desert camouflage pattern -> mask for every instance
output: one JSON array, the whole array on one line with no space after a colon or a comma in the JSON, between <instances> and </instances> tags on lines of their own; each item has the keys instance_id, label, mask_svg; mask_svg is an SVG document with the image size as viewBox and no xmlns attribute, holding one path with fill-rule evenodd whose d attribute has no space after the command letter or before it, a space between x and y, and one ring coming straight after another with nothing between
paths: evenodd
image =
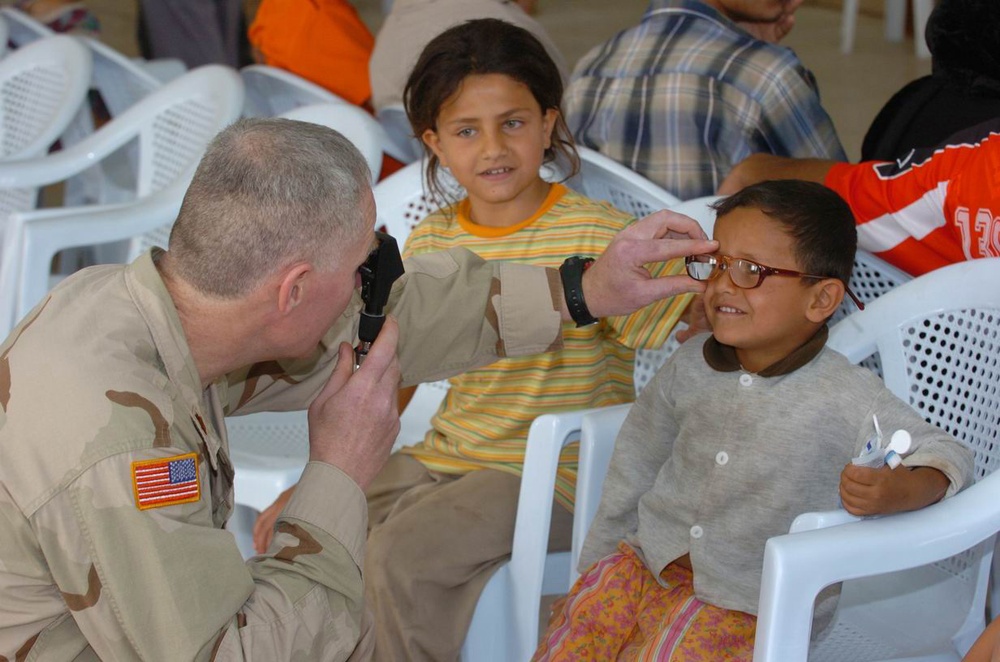
<instances>
[{"instance_id":1,"label":"desert camouflage pattern","mask_svg":"<svg viewBox=\"0 0 1000 662\"><path fill-rule=\"evenodd\" d=\"M0 348L0 662L28 660L340 660L364 657L362 562L368 513L363 493L343 472L322 462L307 465L299 487L277 525L278 533L267 553L244 563L230 533L222 529L233 507L233 473L223 419L230 414L305 408L329 377L340 341L354 342L360 300L356 298L310 360L253 365L203 390L175 309L156 268L156 250L127 266L94 267L69 278L27 316ZM389 304L401 327L400 357L406 383L436 379L510 355L537 352L559 344L558 275L550 270L482 261L464 250L410 259ZM200 498L194 502L139 510L131 479L132 462L196 453Z\"/></svg>"}]
</instances>

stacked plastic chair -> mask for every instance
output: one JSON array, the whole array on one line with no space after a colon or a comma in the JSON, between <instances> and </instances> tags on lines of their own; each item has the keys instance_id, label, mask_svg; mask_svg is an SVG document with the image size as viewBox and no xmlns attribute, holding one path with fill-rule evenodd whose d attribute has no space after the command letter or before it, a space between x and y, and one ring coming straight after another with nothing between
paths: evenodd
<instances>
[{"instance_id":1,"label":"stacked plastic chair","mask_svg":"<svg viewBox=\"0 0 1000 662\"><path fill-rule=\"evenodd\" d=\"M0 270L0 327L5 332L44 296L50 285L49 273L53 255L64 249L76 246L128 240L133 257L152 245L165 246L169 229L179 209L184 192L204 149L216 133L239 116L243 101L242 82L233 70L213 64L193 71L154 92L78 144L49 155L0 163L0 191L29 189L66 180L135 140L138 146L135 199L124 203L76 206L7 213L3 255Z\"/></svg>"}]
</instances>

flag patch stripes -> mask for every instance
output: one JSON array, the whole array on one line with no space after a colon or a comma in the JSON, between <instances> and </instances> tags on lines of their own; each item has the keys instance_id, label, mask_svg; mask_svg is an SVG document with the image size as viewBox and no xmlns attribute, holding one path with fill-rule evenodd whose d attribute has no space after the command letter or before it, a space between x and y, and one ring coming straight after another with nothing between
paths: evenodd
<instances>
[{"instance_id":1,"label":"flag patch stripes","mask_svg":"<svg viewBox=\"0 0 1000 662\"><path fill-rule=\"evenodd\" d=\"M132 462L131 468L133 485L137 508L141 510L200 501L200 484L198 476L198 456L195 452L182 455L159 459Z\"/></svg>"}]
</instances>

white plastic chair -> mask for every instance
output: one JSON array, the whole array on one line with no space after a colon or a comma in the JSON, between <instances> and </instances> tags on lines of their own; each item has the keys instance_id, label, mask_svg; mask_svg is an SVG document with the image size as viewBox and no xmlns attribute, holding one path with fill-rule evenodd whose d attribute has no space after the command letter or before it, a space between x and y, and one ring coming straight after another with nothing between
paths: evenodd
<instances>
[{"instance_id":1,"label":"white plastic chair","mask_svg":"<svg viewBox=\"0 0 1000 662\"><path fill-rule=\"evenodd\" d=\"M421 160L424 153L422 141L413 135L413 131L408 119L403 105L399 103L386 106L377 111L376 116L388 135L393 149L385 151L402 163L409 164Z\"/></svg>"},{"instance_id":2,"label":"white plastic chair","mask_svg":"<svg viewBox=\"0 0 1000 662\"><path fill-rule=\"evenodd\" d=\"M884 660L888 659L959 660L984 627L986 590L996 534L1000 527L1000 476L992 474L1000 461L1000 288L985 286L1000 279L1000 258L968 261L939 269L887 292L865 310L842 321L832 330L829 344L855 362L878 351L887 387L931 422L948 431L975 451L977 484L958 495L922 510L883 518L855 521L841 511L796 520L792 534L769 539L765 553L755 659L766 661L805 660L809 645L813 601L823 586L845 581L833 631L811 647L810 659Z\"/></svg>"},{"instance_id":3,"label":"white plastic chair","mask_svg":"<svg viewBox=\"0 0 1000 662\"><path fill-rule=\"evenodd\" d=\"M363 155L371 172L372 184L378 181L381 172L383 149L386 139L383 129L372 116L357 106L340 103L333 104L314 104L296 108L282 114L284 118L319 124L334 129L346 137Z\"/></svg>"},{"instance_id":4,"label":"white plastic chair","mask_svg":"<svg viewBox=\"0 0 1000 662\"><path fill-rule=\"evenodd\" d=\"M237 118L243 102L241 81L235 71L216 65L197 69L156 91L76 145L43 157L0 163L0 190L31 188L65 180L136 139L139 145L135 197L133 202L12 213L7 216L0 271L0 329L5 335L15 322L42 299L49 286L49 269L53 255L65 248L131 239L130 255L136 255L152 244L163 245L193 172L209 140L225 126Z\"/></svg>"},{"instance_id":5,"label":"white plastic chair","mask_svg":"<svg viewBox=\"0 0 1000 662\"><path fill-rule=\"evenodd\" d=\"M873 660L958 660L983 629L986 588L995 535L1000 526L1000 477L991 473L1000 462L1000 307L1000 289L968 287L974 283L993 283L1000 274L1000 258L957 264L897 288L834 328L829 344L855 362L878 351L885 361L887 386L929 419L975 449L978 484L947 500L916 512L860 521L843 511L804 514L791 526L795 533L770 539L766 546L755 654L757 662L795 662L802 660ZM575 505L572 562L574 580L584 539L597 509L615 438L631 404L584 412L581 424L580 464ZM831 635L810 646L813 600L825 586L845 581Z\"/></svg>"},{"instance_id":6,"label":"white plastic chair","mask_svg":"<svg viewBox=\"0 0 1000 662\"><path fill-rule=\"evenodd\" d=\"M0 116L0 158L5 159L34 157L46 153L67 127L83 103L92 71L92 61L89 51L75 39L65 36L54 36L39 41L6 56L0 63L0 98L3 102L3 110Z\"/></svg>"},{"instance_id":7,"label":"white plastic chair","mask_svg":"<svg viewBox=\"0 0 1000 662\"><path fill-rule=\"evenodd\" d=\"M245 109L243 113L245 117L276 117L302 106L318 104L342 104L351 105L348 101L330 91L286 70L266 65L249 65L239 70L246 89Z\"/></svg>"},{"instance_id":8,"label":"white plastic chair","mask_svg":"<svg viewBox=\"0 0 1000 662\"><path fill-rule=\"evenodd\" d=\"M916 57L924 59L930 57L930 52L925 39L925 30L928 19L933 7L933 0L912 0L914 45ZM907 0L885 0L885 38L895 43L904 39L907 10ZM844 0L841 21L841 53L848 54L852 52L854 43L860 0Z\"/></svg>"},{"instance_id":9,"label":"white plastic chair","mask_svg":"<svg viewBox=\"0 0 1000 662\"><path fill-rule=\"evenodd\" d=\"M621 210L640 218L659 210L671 208L681 203L680 199L626 167L594 150L581 146L577 148L581 163L578 183L572 181L566 182L569 186L591 198L606 201Z\"/></svg>"}]
</instances>

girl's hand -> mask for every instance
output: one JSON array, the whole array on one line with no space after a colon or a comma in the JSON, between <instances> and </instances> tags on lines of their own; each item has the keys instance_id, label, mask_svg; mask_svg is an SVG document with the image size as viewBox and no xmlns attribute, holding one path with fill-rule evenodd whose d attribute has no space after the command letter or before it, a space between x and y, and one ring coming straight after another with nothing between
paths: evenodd
<instances>
[{"instance_id":1,"label":"girl's hand","mask_svg":"<svg viewBox=\"0 0 1000 662\"><path fill-rule=\"evenodd\" d=\"M841 474L840 496L846 510L855 516L879 515L918 509L939 501L947 491L949 480L941 471L930 467L918 467L911 469L904 466L893 469L887 465L877 469L847 464Z\"/></svg>"}]
</instances>

